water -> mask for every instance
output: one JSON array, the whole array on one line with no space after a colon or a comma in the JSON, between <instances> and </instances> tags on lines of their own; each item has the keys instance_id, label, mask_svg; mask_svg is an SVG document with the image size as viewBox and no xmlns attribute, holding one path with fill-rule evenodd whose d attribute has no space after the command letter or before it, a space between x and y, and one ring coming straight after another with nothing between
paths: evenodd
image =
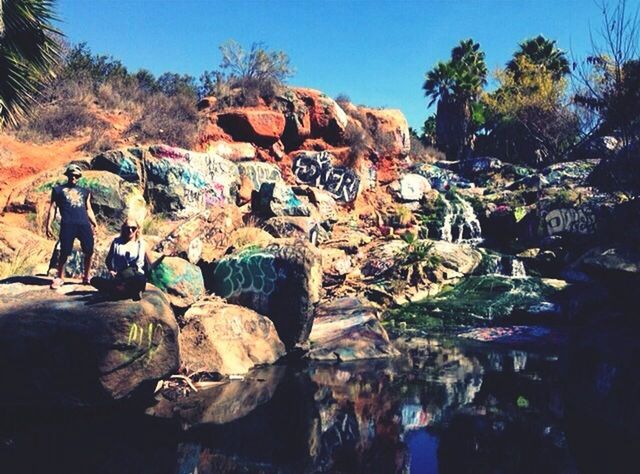
<instances>
[{"instance_id":1,"label":"water","mask_svg":"<svg viewBox=\"0 0 640 474\"><path fill-rule=\"evenodd\" d=\"M461 242L472 243L479 243L481 240L481 228L480 223L470 203L456 195L450 202L444 195L440 195L444 203L446 211L441 229L441 239L450 242L463 243Z\"/></svg>"},{"instance_id":2,"label":"water","mask_svg":"<svg viewBox=\"0 0 640 474\"><path fill-rule=\"evenodd\" d=\"M605 442L601 426L594 423L590 409L576 410L580 396L588 397L589 390L567 392L563 383L568 373L579 374L585 371L567 371L566 358L552 349L534 351L505 346L432 340L424 341L395 360L300 367L275 366L259 370L245 379L194 394L176 404L164 399L144 413L144 407L69 415L41 410L17 417L6 412L0 427L0 472L190 473L273 472L293 473L308 472L425 473L474 472L561 473L582 472L583 466L599 468L588 459L592 443L604 450ZM602 390L599 382L593 390ZM607 432L607 441L614 438Z\"/></svg>"}]
</instances>

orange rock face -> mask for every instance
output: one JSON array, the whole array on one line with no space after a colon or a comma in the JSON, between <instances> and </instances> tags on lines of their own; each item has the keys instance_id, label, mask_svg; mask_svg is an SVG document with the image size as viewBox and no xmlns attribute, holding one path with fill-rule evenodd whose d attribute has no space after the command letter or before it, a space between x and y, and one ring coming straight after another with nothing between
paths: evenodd
<instances>
[{"instance_id":1,"label":"orange rock face","mask_svg":"<svg viewBox=\"0 0 640 474\"><path fill-rule=\"evenodd\" d=\"M386 154L395 155L406 155L410 150L410 139L408 123L404 115L400 110L394 109L379 109L359 108L360 112L364 114L367 121L366 125L376 141L385 145L386 150Z\"/></svg>"},{"instance_id":2,"label":"orange rock face","mask_svg":"<svg viewBox=\"0 0 640 474\"><path fill-rule=\"evenodd\" d=\"M279 140L283 133L285 128L285 116L280 112L267 109L245 108L240 109L235 109L218 114L218 125L236 141L246 141L268 146Z\"/></svg>"},{"instance_id":3,"label":"orange rock face","mask_svg":"<svg viewBox=\"0 0 640 474\"><path fill-rule=\"evenodd\" d=\"M348 121L347 115L335 101L318 90L303 88L295 88L294 91L298 98L302 100L309 110L311 129L311 136L317 138L322 138L329 143L335 144L343 137Z\"/></svg>"}]
</instances>

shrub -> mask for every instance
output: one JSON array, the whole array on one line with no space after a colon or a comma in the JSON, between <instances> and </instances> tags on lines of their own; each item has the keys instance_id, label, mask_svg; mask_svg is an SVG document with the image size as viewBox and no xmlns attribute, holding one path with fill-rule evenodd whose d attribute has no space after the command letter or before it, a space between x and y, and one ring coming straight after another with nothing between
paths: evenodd
<instances>
[{"instance_id":1,"label":"shrub","mask_svg":"<svg viewBox=\"0 0 640 474\"><path fill-rule=\"evenodd\" d=\"M59 139L74 135L89 128L96 130L102 130L107 127L107 123L88 110L86 105L81 103L71 103L63 101L58 104L49 105L41 107L28 121L18 128L17 133L18 138L24 141L32 141L38 143Z\"/></svg>"},{"instance_id":2,"label":"shrub","mask_svg":"<svg viewBox=\"0 0 640 474\"><path fill-rule=\"evenodd\" d=\"M174 146L189 148L195 144L197 131L197 110L194 102L189 96L179 95L172 97L166 96L160 92L149 97L142 105L142 110L139 118L135 120L127 130L124 135L133 137L140 142L159 141Z\"/></svg>"}]
</instances>

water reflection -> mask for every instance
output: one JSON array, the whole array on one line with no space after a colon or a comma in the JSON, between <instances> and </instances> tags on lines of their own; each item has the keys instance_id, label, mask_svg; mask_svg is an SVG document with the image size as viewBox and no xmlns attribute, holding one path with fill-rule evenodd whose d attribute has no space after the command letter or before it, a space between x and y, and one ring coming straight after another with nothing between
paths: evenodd
<instances>
[{"instance_id":1,"label":"water reflection","mask_svg":"<svg viewBox=\"0 0 640 474\"><path fill-rule=\"evenodd\" d=\"M603 400L604 390L617 385L612 369L592 370L598 376L589 383L579 384L588 374L562 364L564 357L465 342L464 345L427 340L414 344L406 355L393 360L301 367L278 366L261 369L243 381L233 381L174 402L162 398L143 415L143 409L73 416L17 418L8 424L5 413L0 424L0 472L117 472L193 474L250 472L265 473L348 472L376 473L529 472L579 472L588 471L577 457L586 457L578 448L599 435L574 415L586 416L578 400ZM566 390L565 380L572 380L585 394ZM567 409L571 408L572 424L568 424Z\"/></svg>"}]
</instances>

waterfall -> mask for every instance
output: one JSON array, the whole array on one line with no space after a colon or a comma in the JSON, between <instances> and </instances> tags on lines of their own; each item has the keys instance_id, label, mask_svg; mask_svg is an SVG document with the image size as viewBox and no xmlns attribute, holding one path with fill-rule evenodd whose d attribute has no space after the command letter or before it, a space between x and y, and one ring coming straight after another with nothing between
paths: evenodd
<instances>
[{"instance_id":1,"label":"waterfall","mask_svg":"<svg viewBox=\"0 0 640 474\"><path fill-rule=\"evenodd\" d=\"M485 257L484 269L482 270L482 274L491 275L499 275L517 278L521 278L527 276L524 264L522 261L514 257L507 255L502 255L495 253L488 253Z\"/></svg>"},{"instance_id":2,"label":"waterfall","mask_svg":"<svg viewBox=\"0 0 640 474\"><path fill-rule=\"evenodd\" d=\"M451 202L441 195L445 208L445 213L441 229L441 239L449 242L464 243L478 243L481 239L481 228L480 223L470 203L457 195ZM454 237L454 227L456 231Z\"/></svg>"},{"instance_id":3,"label":"waterfall","mask_svg":"<svg viewBox=\"0 0 640 474\"><path fill-rule=\"evenodd\" d=\"M511 262L511 276L514 277L525 277L527 276L524 264L522 261L516 258L513 258Z\"/></svg>"}]
</instances>

